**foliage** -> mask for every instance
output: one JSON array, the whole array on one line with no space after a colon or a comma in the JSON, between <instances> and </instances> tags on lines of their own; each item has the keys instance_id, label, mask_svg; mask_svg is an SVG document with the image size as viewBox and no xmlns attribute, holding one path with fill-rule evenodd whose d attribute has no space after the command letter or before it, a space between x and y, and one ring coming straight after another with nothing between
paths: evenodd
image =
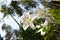
<instances>
[{"instance_id":1,"label":"foliage","mask_svg":"<svg viewBox=\"0 0 60 40\"><path fill-rule=\"evenodd\" d=\"M45 19L41 18L39 19L34 20L34 25L38 25L43 22L44 24Z\"/></svg>"},{"instance_id":2,"label":"foliage","mask_svg":"<svg viewBox=\"0 0 60 40\"><path fill-rule=\"evenodd\" d=\"M12 0L11 5L19 16L23 15L22 14L22 8L19 7L19 5L20 3L16 1L13 1Z\"/></svg>"},{"instance_id":3,"label":"foliage","mask_svg":"<svg viewBox=\"0 0 60 40\"><path fill-rule=\"evenodd\" d=\"M54 9L52 8L48 11L50 11L50 16L54 18L55 19L54 23L52 23L50 24L51 28L49 32L47 33L46 34L44 39L47 40L60 40L60 29L59 31L60 25L59 27L60 23L60 8L58 9Z\"/></svg>"},{"instance_id":4,"label":"foliage","mask_svg":"<svg viewBox=\"0 0 60 40\"><path fill-rule=\"evenodd\" d=\"M55 18L56 23L60 24L60 8L58 9L50 9L51 16Z\"/></svg>"},{"instance_id":5,"label":"foliage","mask_svg":"<svg viewBox=\"0 0 60 40\"><path fill-rule=\"evenodd\" d=\"M38 3L32 0L24 0L26 1L21 1L21 2L25 7L25 9L30 10L30 8L36 8L36 4Z\"/></svg>"},{"instance_id":6,"label":"foliage","mask_svg":"<svg viewBox=\"0 0 60 40\"><path fill-rule=\"evenodd\" d=\"M45 40L60 40L60 31L59 28L60 28L60 7L58 7L58 5L57 6L54 6L55 4L59 4L59 2L58 2L57 3L55 2L55 3L51 2L50 3L49 2L42 2L42 4L44 4L45 5L45 7L50 7L49 12L50 12L50 16L53 17L54 20L54 22L50 24L50 27L51 27L50 31L47 32L46 35L44 35L44 38ZM46 3L48 3L46 4ZM53 3L53 5L52 4ZM53 7L52 7L53 6ZM45 31L45 30L44 31Z\"/></svg>"},{"instance_id":7,"label":"foliage","mask_svg":"<svg viewBox=\"0 0 60 40\"><path fill-rule=\"evenodd\" d=\"M60 14L60 9L54 9L52 8L48 11L50 11L50 17L53 17L55 21L51 23L49 23L49 25L45 27L38 28L34 30L33 31L30 27L26 30L23 29L21 25L23 24L20 25L16 20L16 18L15 20L13 16L15 13L15 11L17 15L18 13L19 17L22 16L23 12L24 11L26 11L22 9L19 5L20 4L24 5L26 10L29 11L27 10L31 10L28 8L36 8L36 6L37 2L31 0L27 0L25 1L20 1L22 2L15 1L11 1L11 3L9 7L5 6L7 5L2 5L2 9L4 9L0 11L3 12L4 12L4 17L8 15L10 15L18 25L20 28L19 30L14 30L12 33L11 29L12 29L9 25L3 24L2 29L2 30L6 30L7 33L6 38L7 36L9 40L12 36L14 32L16 36L16 37L23 38L23 40L60 40L60 28L59 30L60 26L60 16L59 12ZM35 26L45 22L45 19L43 18L39 18L41 19L37 19L33 21ZM43 32L47 32L46 33L45 35L41 35L41 32L36 33L36 31L38 31L40 29L43 28ZM20 39L19 38L19 40L20 40Z\"/></svg>"},{"instance_id":8,"label":"foliage","mask_svg":"<svg viewBox=\"0 0 60 40\"><path fill-rule=\"evenodd\" d=\"M20 34L23 39L24 40L44 40L44 39L42 35L39 34L41 33L35 33L36 30L31 30L33 29L29 28L25 31L24 32L23 28L21 28L19 34L20 32Z\"/></svg>"}]
</instances>

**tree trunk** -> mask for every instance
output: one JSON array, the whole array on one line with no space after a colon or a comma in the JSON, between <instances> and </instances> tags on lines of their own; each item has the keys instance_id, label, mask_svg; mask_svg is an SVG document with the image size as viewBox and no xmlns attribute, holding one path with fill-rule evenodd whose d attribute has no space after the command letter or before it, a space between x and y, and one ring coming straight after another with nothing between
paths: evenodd
<instances>
[{"instance_id":1,"label":"tree trunk","mask_svg":"<svg viewBox=\"0 0 60 40\"><path fill-rule=\"evenodd\" d=\"M19 26L21 26L17 21L12 15L10 15L17 24Z\"/></svg>"},{"instance_id":2,"label":"tree trunk","mask_svg":"<svg viewBox=\"0 0 60 40\"><path fill-rule=\"evenodd\" d=\"M41 3L43 4L50 7L55 8L60 8L60 0L58 1L59 0L54 1L54 0L50 2L45 2Z\"/></svg>"},{"instance_id":3,"label":"tree trunk","mask_svg":"<svg viewBox=\"0 0 60 40\"><path fill-rule=\"evenodd\" d=\"M60 0L51 0L54 1L60 1Z\"/></svg>"}]
</instances>

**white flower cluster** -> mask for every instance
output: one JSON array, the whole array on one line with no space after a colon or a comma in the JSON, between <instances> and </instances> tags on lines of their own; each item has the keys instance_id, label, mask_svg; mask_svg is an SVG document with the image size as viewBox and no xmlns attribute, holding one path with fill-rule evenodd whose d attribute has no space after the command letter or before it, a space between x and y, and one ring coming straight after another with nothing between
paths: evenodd
<instances>
[{"instance_id":1,"label":"white flower cluster","mask_svg":"<svg viewBox=\"0 0 60 40\"><path fill-rule=\"evenodd\" d=\"M28 27L32 28L34 31L36 28L40 28L42 25L43 28L42 28L37 32L41 32L41 35L43 35L47 32L43 32L43 31L44 26L45 28L51 20L50 19L48 16L49 16L49 14L48 10L42 9L38 7L34 9L36 10L34 11L29 10L27 13L23 13L23 15L21 17L21 23L24 25L22 26L24 30L27 30ZM33 22L35 20L40 18L45 18L46 19L45 22L35 26Z\"/></svg>"}]
</instances>

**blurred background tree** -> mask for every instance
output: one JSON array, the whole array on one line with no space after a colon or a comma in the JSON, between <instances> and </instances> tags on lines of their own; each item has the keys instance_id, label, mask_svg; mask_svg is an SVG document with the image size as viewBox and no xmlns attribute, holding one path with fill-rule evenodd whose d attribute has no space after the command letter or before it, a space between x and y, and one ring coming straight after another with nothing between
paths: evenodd
<instances>
[{"instance_id":1,"label":"blurred background tree","mask_svg":"<svg viewBox=\"0 0 60 40\"><path fill-rule=\"evenodd\" d=\"M25 11L31 10L32 8L36 8L38 6L35 6L39 3L38 2L31 0L23 0L19 1L11 1L11 2L10 6L6 6L5 4L1 6L2 8L1 12L4 12L4 18L8 15L10 15L18 25L20 28L19 30L14 30L13 32L10 30L13 30L9 25L5 24L2 25L2 30L6 30L7 34L6 36L6 40L11 40L9 39L14 40L60 40L60 28L59 30L60 26L60 3L59 5L60 1L55 1L47 2L43 0L41 3L44 5L46 6L44 7L49 7L50 9L49 10L51 15L50 16L54 18L54 22L52 23L50 23L50 30L48 32L48 29L46 34L42 36L42 35L39 34L41 33L36 33L34 32L38 29L34 30L30 29L32 28L28 28L25 32L23 29L19 23L18 23L14 17L13 17L15 13L18 15L19 15L19 17L23 15L21 14ZM22 9L19 5L19 4L21 4L26 7L23 7L27 10ZM11 36L15 33L17 39L13 38L13 39L10 38L15 36Z\"/></svg>"}]
</instances>

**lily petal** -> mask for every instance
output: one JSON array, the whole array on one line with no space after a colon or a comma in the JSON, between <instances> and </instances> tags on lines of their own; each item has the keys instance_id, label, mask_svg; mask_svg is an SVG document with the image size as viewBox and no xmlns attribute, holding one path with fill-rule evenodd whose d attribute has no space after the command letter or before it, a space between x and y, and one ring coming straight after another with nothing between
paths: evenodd
<instances>
[{"instance_id":1,"label":"lily petal","mask_svg":"<svg viewBox=\"0 0 60 40\"><path fill-rule=\"evenodd\" d=\"M25 30L30 26L28 24L23 24L23 29Z\"/></svg>"},{"instance_id":2,"label":"lily petal","mask_svg":"<svg viewBox=\"0 0 60 40\"><path fill-rule=\"evenodd\" d=\"M45 18L48 13L47 14L46 10L42 9L38 7L36 9L36 14L40 15L37 17L40 18Z\"/></svg>"},{"instance_id":3,"label":"lily petal","mask_svg":"<svg viewBox=\"0 0 60 40\"><path fill-rule=\"evenodd\" d=\"M30 21L35 21L33 20L37 19L38 15L36 14L32 14L31 16L32 20Z\"/></svg>"},{"instance_id":4,"label":"lily petal","mask_svg":"<svg viewBox=\"0 0 60 40\"><path fill-rule=\"evenodd\" d=\"M43 28L39 29L41 30L41 35L45 35L46 32L43 32Z\"/></svg>"},{"instance_id":5,"label":"lily petal","mask_svg":"<svg viewBox=\"0 0 60 40\"><path fill-rule=\"evenodd\" d=\"M39 32L41 32L41 35L45 35L46 32L43 32L43 28L41 28L38 32L37 30L37 34Z\"/></svg>"},{"instance_id":6,"label":"lily petal","mask_svg":"<svg viewBox=\"0 0 60 40\"><path fill-rule=\"evenodd\" d=\"M46 21L42 24L41 25L41 26L46 27L48 24L48 20L44 20Z\"/></svg>"},{"instance_id":7,"label":"lily petal","mask_svg":"<svg viewBox=\"0 0 60 40\"><path fill-rule=\"evenodd\" d=\"M36 28L40 28L41 26L40 25L36 25Z\"/></svg>"},{"instance_id":8,"label":"lily petal","mask_svg":"<svg viewBox=\"0 0 60 40\"><path fill-rule=\"evenodd\" d=\"M30 26L33 30L36 29L36 28L33 23L32 21L29 25L30 25Z\"/></svg>"}]
</instances>

